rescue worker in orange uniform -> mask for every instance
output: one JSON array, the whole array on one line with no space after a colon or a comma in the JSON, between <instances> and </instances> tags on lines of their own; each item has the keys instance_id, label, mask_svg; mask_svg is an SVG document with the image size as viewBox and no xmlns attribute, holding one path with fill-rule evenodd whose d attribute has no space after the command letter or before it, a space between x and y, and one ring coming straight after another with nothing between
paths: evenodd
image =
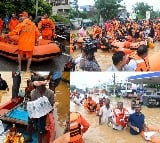
<instances>
[{"instance_id":1,"label":"rescue worker in orange uniform","mask_svg":"<svg viewBox=\"0 0 160 143\"><path fill-rule=\"evenodd\" d=\"M8 36L15 36L15 35L19 36L18 47L18 58L19 68L21 71L21 61L24 56L25 54L27 59L28 60L27 65L27 70L28 72L31 64L32 58L32 56L35 44L37 40L40 35L40 34L37 27L35 25L28 17L28 13L24 11L22 14L20 14L22 21L22 22L17 25L15 29L8 34Z\"/></svg>"},{"instance_id":2,"label":"rescue worker in orange uniform","mask_svg":"<svg viewBox=\"0 0 160 143\"><path fill-rule=\"evenodd\" d=\"M9 30L12 31L13 31L18 24L19 24L19 20L17 19L15 14L12 14L12 17L9 23Z\"/></svg>"},{"instance_id":3,"label":"rescue worker in orange uniform","mask_svg":"<svg viewBox=\"0 0 160 143\"><path fill-rule=\"evenodd\" d=\"M128 71L141 71L146 72L150 70L150 68L148 58L148 47L146 45L142 45L137 49L137 53L133 55L130 56L130 60L131 59L128 64L126 68L127 68Z\"/></svg>"},{"instance_id":4,"label":"rescue worker in orange uniform","mask_svg":"<svg viewBox=\"0 0 160 143\"><path fill-rule=\"evenodd\" d=\"M3 21L1 15L0 17L0 36L2 33L3 25Z\"/></svg>"},{"instance_id":5,"label":"rescue worker in orange uniform","mask_svg":"<svg viewBox=\"0 0 160 143\"><path fill-rule=\"evenodd\" d=\"M50 19L49 19L47 14L44 14L44 15L41 20L38 24L38 27L39 29L42 33L42 39L49 40L51 40L53 35L54 38L55 34L55 26L54 22Z\"/></svg>"},{"instance_id":6,"label":"rescue worker in orange uniform","mask_svg":"<svg viewBox=\"0 0 160 143\"><path fill-rule=\"evenodd\" d=\"M94 39L98 34L101 38L102 34L102 29L96 24L92 27L93 35Z\"/></svg>"},{"instance_id":7,"label":"rescue worker in orange uniform","mask_svg":"<svg viewBox=\"0 0 160 143\"><path fill-rule=\"evenodd\" d=\"M71 112L70 115L70 142L68 143L84 143L83 138L82 139L83 133L84 133L88 130L89 126L89 124L80 113L76 112ZM83 129L82 127L83 125Z\"/></svg>"},{"instance_id":8,"label":"rescue worker in orange uniform","mask_svg":"<svg viewBox=\"0 0 160 143\"><path fill-rule=\"evenodd\" d=\"M88 112L95 112L96 110L96 102L93 100L91 96L88 96L87 100L84 102L84 108L87 109Z\"/></svg>"},{"instance_id":9,"label":"rescue worker in orange uniform","mask_svg":"<svg viewBox=\"0 0 160 143\"><path fill-rule=\"evenodd\" d=\"M129 114L128 110L123 107L123 102L119 102L118 101L117 106L116 108L113 108L112 112L109 117L108 120L109 118L109 120L112 124L112 128L115 130L121 130L127 126L127 125Z\"/></svg>"}]
</instances>

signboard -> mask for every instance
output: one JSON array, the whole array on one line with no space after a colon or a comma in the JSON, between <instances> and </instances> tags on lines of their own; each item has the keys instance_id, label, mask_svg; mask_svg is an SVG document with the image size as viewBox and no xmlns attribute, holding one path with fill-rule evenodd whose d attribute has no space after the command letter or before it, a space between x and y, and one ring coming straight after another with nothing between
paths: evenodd
<instances>
[{"instance_id":1,"label":"signboard","mask_svg":"<svg viewBox=\"0 0 160 143\"><path fill-rule=\"evenodd\" d=\"M150 11L146 11L146 20L150 19Z\"/></svg>"}]
</instances>

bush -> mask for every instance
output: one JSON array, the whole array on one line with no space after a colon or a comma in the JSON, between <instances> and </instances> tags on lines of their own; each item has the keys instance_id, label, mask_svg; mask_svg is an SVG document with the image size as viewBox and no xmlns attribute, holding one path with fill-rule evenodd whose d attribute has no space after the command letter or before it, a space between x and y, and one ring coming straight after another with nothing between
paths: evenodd
<instances>
[{"instance_id":1,"label":"bush","mask_svg":"<svg viewBox=\"0 0 160 143\"><path fill-rule=\"evenodd\" d=\"M57 22L61 22L67 24L69 24L70 23L69 18L67 18L61 15L57 15L49 17L54 21Z\"/></svg>"}]
</instances>

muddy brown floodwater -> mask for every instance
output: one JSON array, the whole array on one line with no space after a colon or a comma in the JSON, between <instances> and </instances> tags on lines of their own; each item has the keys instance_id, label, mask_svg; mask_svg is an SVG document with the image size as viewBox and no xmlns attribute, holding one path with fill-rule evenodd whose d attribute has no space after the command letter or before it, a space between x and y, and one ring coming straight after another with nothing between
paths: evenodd
<instances>
[{"instance_id":1,"label":"muddy brown floodwater","mask_svg":"<svg viewBox=\"0 0 160 143\"><path fill-rule=\"evenodd\" d=\"M104 51L100 49L98 49L96 53L95 51L95 57L98 62L100 66L102 71L106 71L108 67L112 64L112 57L113 53L111 50L110 52ZM154 45L155 43L155 47L153 49L149 49L149 56L150 56L158 52L160 52L160 42L155 42ZM80 48L76 48L78 49L74 51L71 55L73 58L74 59L75 59L81 55L81 50ZM71 32L71 36L73 34L75 34L79 31L75 30L72 30ZM76 66L76 71L81 71L81 69L79 69L79 65ZM91 28L86 29L90 32L88 33L91 33Z\"/></svg>"},{"instance_id":2,"label":"muddy brown floodwater","mask_svg":"<svg viewBox=\"0 0 160 143\"><path fill-rule=\"evenodd\" d=\"M134 136L129 134L129 129L125 129L122 131L116 131L106 125L99 125L99 117L94 114L89 114L85 111L84 110L83 106L79 106L70 101L70 110L73 111L80 112L89 123L91 125L86 133L85 132L83 137L85 142L86 143L144 143L148 142L146 141L139 135ZM146 120L147 124L157 126L159 126L160 122L160 112L159 108L148 108L144 106L142 106L142 113L144 113ZM112 97L111 100L111 104L113 108L115 106L117 101L123 101L124 105L124 107L129 108L130 106L130 99L118 98ZM95 95L91 96L95 99L98 99L98 96Z\"/></svg>"},{"instance_id":3,"label":"muddy brown floodwater","mask_svg":"<svg viewBox=\"0 0 160 143\"><path fill-rule=\"evenodd\" d=\"M66 119L69 112L69 86L66 82L62 81L61 81L58 87L56 88L55 103L54 115L56 128L56 137L57 137L63 134L65 126ZM12 89L12 73L10 72L0 72L2 76L2 78L6 80L8 84L10 90L9 91L0 91L0 105L4 104L5 103L11 99ZM23 92L26 86L28 84L26 83L27 79L30 79L31 74L29 73L22 72L22 76L21 74L22 80L20 89L21 89ZM48 88L48 85L47 86Z\"/></svg>"}]
</instances>

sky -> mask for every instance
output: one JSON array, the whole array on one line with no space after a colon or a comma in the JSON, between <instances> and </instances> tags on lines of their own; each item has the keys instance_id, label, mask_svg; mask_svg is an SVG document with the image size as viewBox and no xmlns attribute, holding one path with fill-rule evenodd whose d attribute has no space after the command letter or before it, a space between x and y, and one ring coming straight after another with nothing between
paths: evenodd
<instances>
[{"instance_id":1,"label":"sky","mask_svg":"<svg viewBox=\"0 0 160 143\"><path fill-rule=\"evenodd\" d=\"M157 9L160 8L160 5L159 0L123 0L122 4L126 3L125 4L127 8L127 11L131 12L132 6L133 5L137 2L141 2L148 3L148 5L153 6L154 11L155 10L159 10ZM94 0L79 0L78 2L79 6L86 5L94 5Z\"/></svg>"},{"instance_id":2,"label":"sky","mask_svg":"<svg viewBox=\"0 0 160 143\"><path fill-rule=\"evenodd\" d=\"M75 85L80 88L85 89L85 87L93 87L95 85L101 85L99 84L113 81L112 75L113 77L114 72L71 72L70 75L70 83L71 85ZM123 81L127 80L127 77L136 75L141 74L143 73L133 72L117 72L115 73L116 79L117 82L123 80Z\"/></svg>"}]
</instances>

